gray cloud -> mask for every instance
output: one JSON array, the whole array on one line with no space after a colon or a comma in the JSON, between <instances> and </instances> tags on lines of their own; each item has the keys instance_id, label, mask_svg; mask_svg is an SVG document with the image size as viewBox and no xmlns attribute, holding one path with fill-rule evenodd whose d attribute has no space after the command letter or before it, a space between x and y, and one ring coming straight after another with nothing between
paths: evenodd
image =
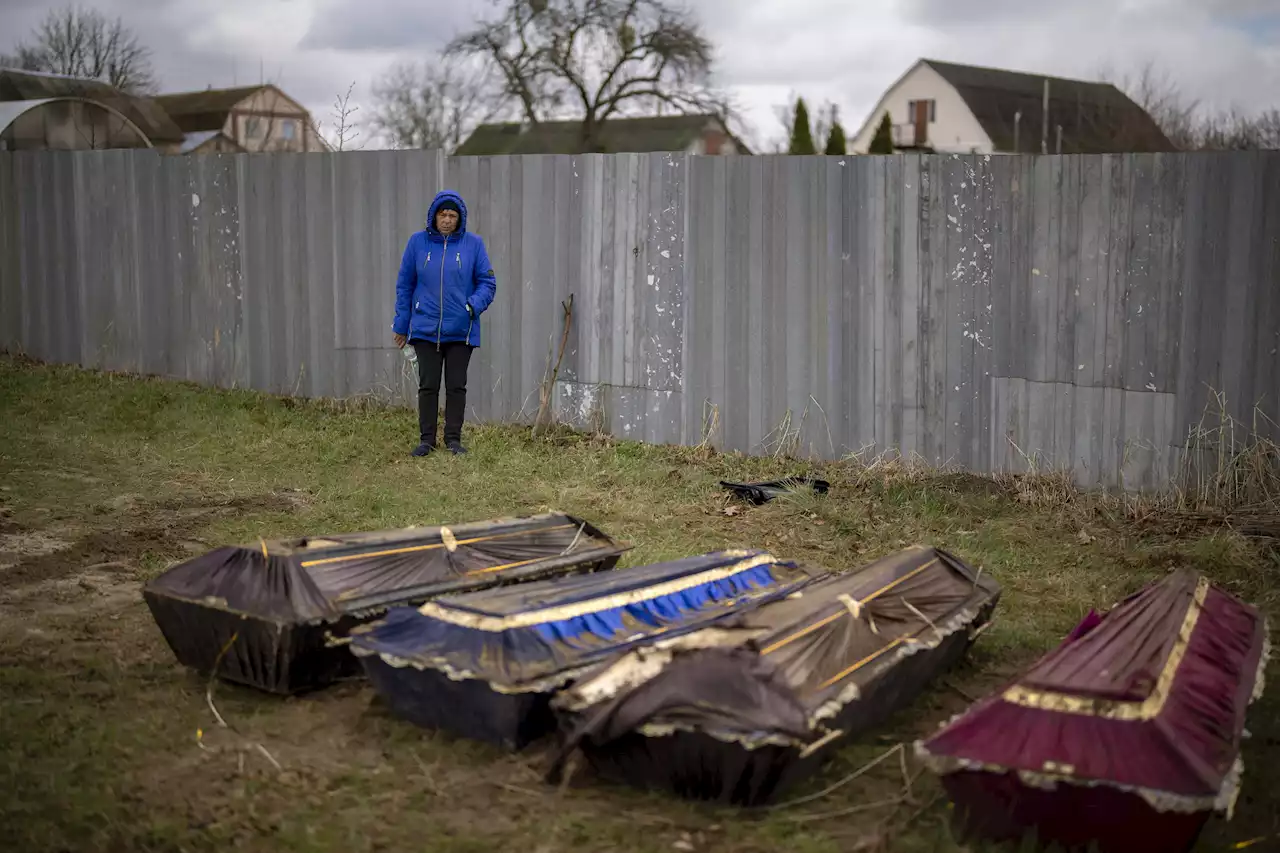
<instances>
[{"instance_id":1,"label":"gray cloud","mask_svg":"<svg viewBox=\"0 0 1280 853\"><path fill-rule=\"evenodd\" d=\"M476 21L479 4L467 3L423 2L419 0L362 0L358 3L347 0L321 0L311 19L311 26L299 46L304 49L323 48L345 50L399 50L414 49L429 51L439 49L459 32Z\"/></svg>"},{"instance_id":2,"label":"gray cloud","mask_svg":"<svg viewBox=\"0 0 1280 853\"><path fill-rule=\"evenodd\" d=\"M1036 19L1043 20L1063 13L1063 7L1037 7L1035 3L1027 0L905 0L902 5L905 19L933 25L968 24L973 25ZM1070 15L1079 8L1079 4L1070 8Z\"/></svg>"},{"instance_id":3,"label":"gray cloud","mask_svg":"<svg viewBox=\"0 0 1280 853\"><path fill-rule=\"evenodd\" d=\"M987 26L992 24L1031 21L1072 21L1090 25L1104 24L1113 17L1140 20L1175 14L1189 14L1222 20L1277 17L1280 13L1276 0L1079 0L1057 5L1016 0L901 0L904 17L915 21L937 25L967 24Z\"/></svg>"},{"instance_id":4,"label":"gray cloud","mask_svg":"<svg viewBox=\"0 0 1280 853\"><path fill-rule=\"evenodd\" d=\"M1273 19L1280 19L1280 8L1274 0L1196 0L1196 8L1203 8L1211 12L1239 15L1250 17L1269 17ZM1193 0L1184 0L1190 4Z\"/></svg>"}]
</instances>

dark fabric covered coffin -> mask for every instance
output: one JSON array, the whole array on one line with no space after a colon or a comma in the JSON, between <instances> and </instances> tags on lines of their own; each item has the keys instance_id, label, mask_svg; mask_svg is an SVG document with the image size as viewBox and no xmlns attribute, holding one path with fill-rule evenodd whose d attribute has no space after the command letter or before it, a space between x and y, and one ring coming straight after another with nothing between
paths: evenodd
<instances>
[{"instance_id":1,"label":"dark fabric covered coffin","mask_svg":"<svg viewBox=\"0 0 1280 853\"><path fill-rule=\"evenodd\" d=\"M613 568L625 548L591 525L567 515L552 514L457 525L338 535L220 548L175 566L143 586L143 595L164 637L181 663L207 673L216 667L221 678L278 693L291 693L321 686L361 672L360 665L339 642L352 627L376 617L393 604L419 603L444 592L476 589L562 574Z\"/></svg>"},{"instance_id":2,"label":"dark fabric covered coffin","mask_svg":"<svg viewBox=\"0 0 1280 853\"><path fill-rule=\"evenodd\" d=\"M815 578L815 574L761 551L729 551L614 571L439 598L418 608L395 608L384 619L353 631L351 648L394 713L418 724L517 750L555 729L548 705L552 692L571 681L579 672L615 653L658 638L672 637L725 619L744 609L793 593Z\"/></svg>"},{"instance_id":3,"label":"dark fabric covered coffin","mask_svg":"<svg viewBox=\"0 0 1280 853\"><path fill-rule=\"evenodd\" d=\"M1070 850L1097 849L1105 853L1188 851L1211 813L1230 815L1241 780L1240 746L1247 706L1260 695L1267 651L1266 624L1260 612L1189 571L1179 571L1127 598L1099 620L1093 613L1058 647L1003 690L980 701L915 747L918 755L939 775L954 805L957 827L964 836L1013 841L1029 836Z\"/></svg>"},{"instance_id":4,"label":"dark fabric covered coffin","mask_svg":"<svg viewBox=\"0 0 1280 853\"><path fill-rule=\"evenodd\" d=\"M796 781L810 774L841 740L867 730L913 701L933 678L957 660L989 622L1002 590L996 582L946 552L917 546L878 561L856 572L830 576L805 588L799 595L770 603L711 629L634 650L601 663L552 702L566 741L549 777L554 781L574 750L579 750L599 775L643 787L664 789L687 797L745 805L770 803Z\"/></svg>"}]
</instances>

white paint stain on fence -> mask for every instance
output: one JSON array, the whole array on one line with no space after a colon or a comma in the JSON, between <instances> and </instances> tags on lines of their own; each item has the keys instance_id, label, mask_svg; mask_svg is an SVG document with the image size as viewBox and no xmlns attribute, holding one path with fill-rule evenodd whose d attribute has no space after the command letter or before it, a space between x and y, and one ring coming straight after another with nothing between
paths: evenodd
<instances>
[{"instance_id":1,"label":"white paint stain on fence","mask_svg":"<svg viewBox=\"0 0 1280 853\"><path fill-rule=\"evenodd\" d=\"M951 201L954 211L947 213L947 220L962 240L958 250L960 257L950 273L953 282L990 290L994 263L994 249L991 234L993 177L990 170L980 165L977 169L967 161L960 161L967 177L959 182L963 193L953 193ZM990 350L992 346L992 304L987 304L984 311L975 306L972 316L961 321L961 336L983 350ZM975 197L986 199L985 208L973 212L967 203ZM979 391L974 388L975 399Z\"/></svg>"}]
</instances>

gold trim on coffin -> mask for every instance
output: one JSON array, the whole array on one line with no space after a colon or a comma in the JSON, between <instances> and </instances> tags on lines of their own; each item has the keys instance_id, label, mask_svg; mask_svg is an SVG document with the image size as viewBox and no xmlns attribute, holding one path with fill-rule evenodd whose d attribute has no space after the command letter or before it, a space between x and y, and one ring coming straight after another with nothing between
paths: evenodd
<instances>
[{"instance_id":1,"label":"gold trim on coffin","mask_svg":"<svg viewBox=\"0 0 1280 853\"><path fill-rule=\"evenodd\" d=\"M1124 784L1107 780L1075 776L1059 769L1070 769L1060 764L1040 772L1006 767L953 756L940 756L929 752L923 741L914 742L914 755L928 770L941 777L964 771L997 775L1011 773L1024 785L1046 791L1054 791L1060 785L1077 788L1113 790L1137 796L1156 812L1167 813L1193 814L1212 811L1220 813L1228 820L1232 819L1241 786L1243 763L1239 756L1233 761L1218 792L1205 796L1183 795L1148 787Z\"/></svg>"},{"instance_id":2,"label":"gold trim on coffin","mask_svg":"<svg viewBox=\"0 0 1280 853\"><path fill-rule=\"evenodd\" d=\"M500 617L459 611L430 600L418 609L421 614L447 623L482 631L499 632L515 628L522 628L581 616L679 592L702 584L724 579L762 565L771 565L779 562L775 556L765 553L732 564L635 590L569 604ZM731 557L745 556L746 551L724 552Z\"/></svg>"},{"instance_id":3,"label":"gold trim on coffin","mask_svg":"<svg viewBox=\"0 0 1280 853\"><path fill-rule=\"evenodd\" d=\"M1204 604L1210 585L1208 579L1202 576L1199 580L1191 603L1188 607L1177 637L1153 690L1144 701L1121 702L1100 698L1093 698L1052 691L1035 691L1017 684L1001 694L1004 701L1023 707L1072 714L1127 721L1150 720L1159 715L1168 699L1174 680L1182 662Z\"/></svg>"},{"instance_id":4,"label":"gold trim on coffin","mask_svg":"<svg viewBox=\"0 0 1280 853\"><path fill-rule=\"evenodd\" d=\"M522 535L574 528L579 525L565 524L542 528L536 528L532 530L523 530L461 540L457 540L447 528L442 528L442 541L438 543L368 552L304 561L299 564L304 568L376 557L413 553L445 548L452 552L460 545L465 545ZM449 541L453 541L453 547L449 547Z\"/></svg>"},{"instance_id":5,"label":"gold trim on coffin","mask_svg":"<svg viewBox=\"0 0 1280 853\"><path fill-rule=\"evenodd\" d=\"M1126 785L1109 780L1077 776L1074 768L1059 763L1050 769L1049 762L1038 772L1022 768L1009 767L948 755L936 755L928 750L925 739L914 742L914 753L928 769L941 777L962 770L999 774L1014 772L1024 784L1049 790L1059 783L1077 787L1113 789L1137 795L1158 812L1192 813L1213 810L1232 820L1240 791L1244 766L1238 753L1217 792L1211 796L1182 795L1147 787ZM1270 659L1271 649L1268 621L1262 617L1263 644L1254 677L1254 684L1247 706L1261 699L1265 688L1265 672ZM945 730L971 712L966 709L941 725L937 731Z\"/></svg>"},{"instance_id":6,"label":"gold trim on coffin","mask_svg":"<svg viewBox=\"0 0 1280 853\"><path fill-rule=\"evenodd\" d=\"M464 572L462 577L469 577L502 571L524 566L542 561L546 557L538 557ZM334 601L343 602L353 599L357 599L368 594L362 589L352 589L337 596Z\"/></svg>"}]
</instances>

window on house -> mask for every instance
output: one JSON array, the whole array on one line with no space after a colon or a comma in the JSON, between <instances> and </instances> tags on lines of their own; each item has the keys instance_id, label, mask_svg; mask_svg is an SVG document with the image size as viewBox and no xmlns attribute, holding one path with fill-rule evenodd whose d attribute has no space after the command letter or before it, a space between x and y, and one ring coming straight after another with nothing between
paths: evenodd
<instances>
[{"instance_id":1,"label":"window on house","mask_svg":"<svg viewBox=\"0 0 1280 853\"><path fill-rule=\"evenodd\" d=\"M281 137L286 140L294 140L296 131L294 120L284 120L281 124Z\"/></svg>"},{"instance_id":2,"label":"window on house","mask_svg":"<svg viewBox=\"0 0 1280 853\"><path fill-rule=\"evenodd\" d=\"M255 139L261 136L263 132L263 127L262 120L257 117L249 117L246 121L246 135L248 138Z\"/></svg>"},{"instance_id":3,"label":"window on house","mask_svg":"<svg viewBox=\"0 0 1280 853\"><path fill-rule=\"evenodd\" d=\"M931 123L936 122L936 101L933 99L929 99L923 103L927 104L928 121ZM922 102L915 100L908 101L908 120L912 122L917 114L917 104Z\"/></svg>"}]
</instances>

